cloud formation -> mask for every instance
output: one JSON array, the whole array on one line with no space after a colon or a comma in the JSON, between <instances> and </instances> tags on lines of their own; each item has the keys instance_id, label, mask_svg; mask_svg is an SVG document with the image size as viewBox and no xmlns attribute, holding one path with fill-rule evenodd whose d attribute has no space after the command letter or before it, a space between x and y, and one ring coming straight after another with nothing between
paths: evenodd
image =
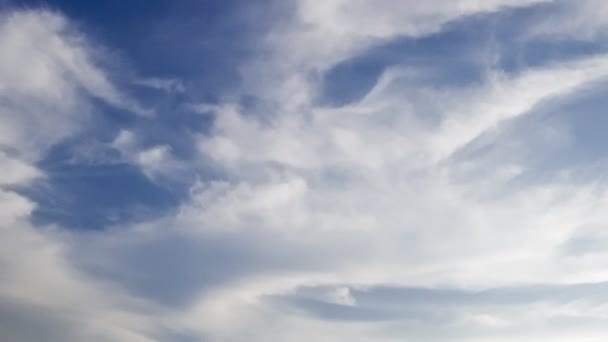
<instances>
[{"instance_id":1,"label":"cloud formation","mask_svg":"<svg viewBox=\"0 0 608 342\"><path fill-rule=\"evenodd\" d=\"M6 10L0 28L0 233L0 337L20 341L282 341L538 341L598 341L606 338L606 234L608 194L603 175L604 157L577 158L577 151L602 150L601 141L587 142L592 129L584 121L598 122L608 71L602 20L588 8L602 7L598 2L523 1L317 1L297 0L286 6L268 1L258 5L268 10L248 14L282 14L260 38L258 50L238 67L241 81L216 100L198 104L202 90L180 80L182 75L125 76L124 64L101 63L111 47L102 48L60 12L29 9ZM69 155L69 162L91 174L107 165L125 165L150 181L148 186L179 191L179 203L150 211L143 200L132 207L142 210L136 221L115 217L98 230L76 229L62 221L38 223L33 212L46 204L37 200L48 184L57 149ZM373 85L345 103L322 100L333 70L355 60L371 66ZM406 49L433 51L455 39L454 58L409 60ZM359 79L347 72L335 85L338 91ZM465 78L456 71L465 64L478 76ZM576 14L564 25L553 24L571 10ZM573 51L582 39L594 49ZM163 100L150 101L146 91L161 91L153 95ZM558 58L537 47L546 45ZM113 184L130 189L128 181ZM73 192L84 199L92 194ZM380 59L378 51L392 56Z\"/></svg>"}]
</instances>

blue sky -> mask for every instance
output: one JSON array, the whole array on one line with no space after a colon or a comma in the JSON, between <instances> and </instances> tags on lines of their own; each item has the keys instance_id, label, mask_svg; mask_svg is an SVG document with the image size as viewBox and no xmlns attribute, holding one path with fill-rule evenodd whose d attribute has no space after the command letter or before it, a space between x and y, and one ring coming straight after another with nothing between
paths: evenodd
<instances>
[{"instance_id":1,"label":"blue sky","mask_svg":"<svg viewBox=\"0 0 608 342\"><path fill-rule=\"evenodd\" d=\"M214 342L395 341L479 342L494 341L604 341L608 336L608 256L606 158L605 112L608 81L608 4L601 0L413 0L97 1L50 1L0 0L0 341Z\"/></svg>"}]
</instances>

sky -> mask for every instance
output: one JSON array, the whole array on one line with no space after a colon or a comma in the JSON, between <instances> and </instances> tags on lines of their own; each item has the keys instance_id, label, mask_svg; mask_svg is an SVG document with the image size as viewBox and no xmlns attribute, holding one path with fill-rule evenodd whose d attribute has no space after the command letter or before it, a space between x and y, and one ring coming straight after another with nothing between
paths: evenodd
<instances>
[{"instance_id":1,"label":"sky","mask_svg":"<svg viewBox=\"0 0 608 342\"><path fill-rule=\"evenodd\" d=\"M0 0L0 340L26 342L309 342L447 342L556 341L599 342L608 339L608 139L608 117L608 2L601 0L198 0L98 1Z\"/></svg>"}]
</instances>

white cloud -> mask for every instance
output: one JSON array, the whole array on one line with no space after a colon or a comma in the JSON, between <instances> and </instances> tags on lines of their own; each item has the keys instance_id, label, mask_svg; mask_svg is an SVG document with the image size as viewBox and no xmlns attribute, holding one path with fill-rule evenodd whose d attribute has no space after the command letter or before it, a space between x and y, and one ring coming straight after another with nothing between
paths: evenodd
<instances>
[{"instance_id":1,"label":"white cloud","mask_svg":"<svg viewBox=\"0 0 608 342\"><path fill-rule=\"evenodd\" d=\"M143 173L151 180L156 180L161 177L179 177L183 172L184 165L183 165L173 157L170 145L159 145L145 148L136 133L128 130L121 130L112 142L111 146L116 149L122 154L124 159L140 168Z\"/></svg>"},{"instance_id":2,"label":"white cloud","mask_svg":"<svg viewBox=\"0 0 608 342\"><path fill-rule=\"evenodd\" d=\"M528 37L536 37L549 36L559 39L571 39L588 41L601 40L605 39L608 27L608 22L605 15L608 14L608 5L605 1L599 0L583 0L575 2L562 0L558 2L558 5L551 14L541 17L533 27L531 27L528 33Z\"/></svg>"},{"instance_id":3,"label":"white cloud","mask_svg":"<svg viewBox=\"0 0 608 342\"><path fill-rule=\"evenodd\" d=\"M123 129L111 144L150 177L175 176L186 166L202 173L209 167L222 171L221 179L199 179L179 209L153 221L115 227L96 233L67 232L58 227L43 229L31 227L27 217L36 204L12 191L0 190L1 263L8 270L0 275L0 300L11 304L11 318L26 308L28 320L36 310L67 334L55 340L138 341L163 340L162 334L172 330L212 341L382 341L423 340L486 341L517 340L594 341L608 336L604 326L607 310L597 297L573 289L572 301L538 294L530 284L548 283L561 289L576 284L605 281L608 257L600 251L583 257L562 252L584 226L585 236L599 236L608 219L604 209L608 203L605 183L595 178L576 183L562 177L512 184L513 180L530 172L530 159L542 154L512 140L507 123L531 116L540 108L574 98L580 90L597 85L608 73L607 56L599 55L521 71L515 75L492 69L479 83L443 87L419 86L405 70L388 68L368 95L353 104L334 108L320 107L311 96L319 90L319 73L377 43L403 36L418 37L439 31L447 22L512 6L529 6L542 1L441 1L320 2L298 1L295 20L270 36L273 55L265 61L256 60L243 69L243 92L249 94L253 83L261 101L272 101L270 114L229 102L198 108L216 114L212 131L198 136L198 159L188 164L175 164L169 145L144 146L135 132ZM0 72L7 74L0 94L26 93L5 113L7 133L1 146L35 156L78 128L76 109L87 103L76 89L81 87L113 104L121 101L102 71L86 63L85 57L63 57L66 50L76 50L70 56L86 56L86 45L71 46L62 32L68 27L62 17L46 13L13 14L0 35L40 70L17 78L6 65L18 57L0 57ZM1 152L0 165L9 170L0 185L19 185L43 176L28 159ZM24 131L43 114L37 106L26 119L13 115L33 98L58 111L55 124L36 128L37 140L26 143ZM62 53L36 55L29 44L50 33ZM373 298L376 288L427 289L413 297ZM481 304L453 301L442 289L482 296ZM570 143L556 131L542 140L543 148ZM320 296L298 297L303 288L324 288ZM486 288L505 295L482 297ZM20 339L18 326L4 334ZM167 83L149 82L149 86L165 87ZM45 86L58 83L47 95ZM482 157L460 156L463 151Z\"/></svg>"},{"instance_id":4,"label":"white cloud","mask_svg":"<svg viewBox=\"0 0 608 342\"><path fill-rule=\"evenodd\" d=\"M178 79L172 79L150 78L145 78L134 81L134 84L154 89L162 90L171 93L182 93L185 91L185 87L182 81Z\"/></svg>"},{"instance_id":5,"label":"white cloud","mask_svg":"<svg viewBox=\"0 0 608 342\"><path fill-rule=\"evenodd\" d=\"M152 341L151 335L158 330L158 322L151 324L143 311L157 310L124 294L122 290L86 276L71 263L67 248L71 240L71 233L61 232L59 227L36 228L29 222L36 203L15 191L45 177L44 172L36 166L51 146L80 131L94 111L89 100L90 95L111 104L131 111L140 111L136 104L122 95L110 81L106 73L93 59L101 57L83 36L73 29L62 15L47 11L25 10L0 13L0 137L0 269L0 322L0 339L23 341L45 340L50 341Z\"/></svg>"},{"instance_id":6,"label":"white cloud","mask_svg":"<svg viewBox=\"0 0 608 342\"><path fill-rule=\"evenodd\" d=\"M329 302L331 302L342 305L352 306L356 305L356 298L352 294L348 287L340 287L328 293L328 298Z\"/></svg>"},{"instance_id":7,"label":"white cloud","mask_svg":"<svg viewBox=\"0 0 608 342\"><path fill-rule=\"evenodd\" d=\"M34 167L17 159L12 158L0 151L0 164L3 169L3 174L0 178L0 186L7 185L14 185L25 184L40 176L40 172Z\"/></svg>"},{"instance_id":8,"label":"white cloud","mask_svg":"<svg viewBox=\"0 0 608 342\"><path fill-rule=\"evenodd\" d=\"M264 45L272 54L264 53L260 61L243 68L245 75L243 82L248 92L270 99L281 98L281 108L297 108L313 98L318 90L310 81L318 78L321 74L337 64L364 52L369 49L397 38L418 38L438 32L448 23L470 16L498 11L513 7L523 7L552 2L552 0L494 0L486 1L466 0L450 1L438 0L430 2L389 0L371 1L359 0L353 1L335 0L325 1L321 4L313 0L301 0L295 2L295 13L292 19L277 23L278 27L269 34Z\"/></svg>"},{"instance_id":9,"label":"white cloud","mask_svg":"<svg viewBox=\"0 0 608 342\"><path fill-rule=\"evenodd\" d=\"M424 36L439 31L445 23L471 15L496 11L509 7L529 6L550 1L540 0L509 0L473 1L467 0L451 1L443 0L430 2L410 1L382 0L378 2L333 0L320 3L310 0L297 1L297 24L287 28L287 36L280 47L283 53L297 55L297 63L309 63L321 68L330 66L380 42L399 37L415 37Z\"/></svg>"},{"instance_id":10,"label":"white cloud","mask_svg":"<svg viewBox=\"0 0 608 342\"><path fill-rule=\"evenodd\" d=\"M0 218L1 222L13 223L19 219L29 216L34 207L33 203L25 198L20 196L13 192L4 191L0 190L0 199L2 204L2 208L0 210Z\"/></svg>"},{"instance_id":11,"label":"white cloud","mask_svg":"<svg viewBox=\"0 0 608 342\"><path fill-rule=\"evenodd\" d=\"M532 3L488 3L480 7L464 4L408 8L407 14L425 24L418 27L394 7L367 3L343 4L335 2L317 6L302 1L299 14L308 19L307 26L291 26L276 35L290 37L278 44L277 59L264 67L256 62L251 79L259 81L259 71L277 67L280 71L264 75L256 91L277 103L276 116L231 106L214 108L217 114L212 136L200 136L201 153L212 158L227 173L226 182L204 186L194 193L194 201L181 211L187 229L216 235L218 227L231 232L274 231L294 253L291 258L322 255L327 264L310 257L314 267L265 274L204 295L187 318L193 326L209 315L215 317L211 326L201 329L212 336L244 340L243 334L296 342L330 335L329 340L345 340L352 335L377 341L417 337L416 332L399 331L392 335L384 324L358 323L341 330L338 322L294 316L282 318L279 325L292 333L263 334L267 327L254 317L276 318L277 313L259 298L270 293L281 294L303 286L346 284L359 286L390 285L479 289L541 283L597 282L605 280L604 256L593 261L571 260L567 262L556 252L588 220L606 221L601 209L607 198L604 184L595 180L574 184L562 179L516 185L505 191L510 181L526 173L528 159L486 159L475 163L456 154L484 135L487 145L470 147L488 154L501 153L498 145L507 144L515 149L511 155L535 152L509 141L510 135L498 135L508 123L573 98L607 78L605 54L509 73L492 69L480 83L439 88L418 86L402 69L388 69L368 95L356 103L332 109L319 107L312 98L319 85L315 71L324 70L359 52L347 45L365 49L377 42L403 35L425 35L440 29L443 23L471 13L496 10L503 5L528 5ZM550 332L556 326L551 317L564 315L562 305L550 304L535 316L514 317L512 311L499 312L457 313L458 318L434 338L445 341L452 328L466 340L497 340L506 336L524 341L540 336L559 338ZM461 180L453 178L465 164L478 172L478 177ZM283 200L260 209L269 192ZM590 336L601 337L607 333L597 324ZM547 144L564 142L561 136L546 136ZM435 122L425 121L428 108L434 110ZM541 310L530 303L512 310ZM306 187L288 187L295 179ZM522 330L521 335L512 335L511 326ZM247 320L233 335L234 324ZM354 303L342 292L342 303ZM364 24L377 18L383 25ZM580 329L568 336L585 336ZM393 21L414 26L389 25ZM271 250L275 244L269 240L265 245ZM289 189L290 196L282 196L284 189Z\"/></svg>"},{"instance_id":12,"label":"white cloud","mask_svg":"<svg viewBox=\"0 0 608 342\"><path fill-rule=\"evenodd\" d=\"M154 339L147 337L157 329L144 312L149 312L156 309L125 296L120 290L85 277L71 266L66 251L66 235L56 235L51 231L38 231L26 222L27 215L22 215L18 218L13 217L20 212L27 211L27 200L13 194L0 193L3 210L8 207L12 211L13 219L8 219L2 212L0 228L3 237L0 243L0 262L3 266L0 285L0 300L3 304L1 311L6 324L0 322L0 331L3 337L26 341L42 338L51 341L76 341L84 339L102 341L153 341ZM27 330L18 324L8 324L13 320L23 320L29 324Z\"/></svg>"},{"instance_id":13,"label":"white cloud","mask_svg":"<svg viewBox=\"0 0 608 342\"><path fill-rule=\"evenodd\" d=\"M131 100L121 94L111 83L94 58L94 49L79 33L72 29L64 17L55 13L31 10L2 13L2 21L0 25L0 43L3 47L0 53L0 97L2 101L0 108L0 147L15 150L28 160L34 159L47 147L72 134L88 119L86 114L91 112L86 96L97 97L113 105L138 112L145 112Z\"/></svg>"}]
</instances>

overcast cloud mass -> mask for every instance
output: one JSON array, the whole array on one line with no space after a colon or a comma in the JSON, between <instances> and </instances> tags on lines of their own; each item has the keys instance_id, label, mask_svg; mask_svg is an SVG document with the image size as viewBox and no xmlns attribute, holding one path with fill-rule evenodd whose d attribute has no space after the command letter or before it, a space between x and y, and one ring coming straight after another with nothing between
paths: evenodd
<instances>
[{"instance_id":1,"label":"overcast cloud mass","mask_svg":"<svg viewBox=\"0 0 608 342\"><path fill-rule=\"evenodd\" d=\"M608 2L601 0L256 0L44 1L0 0L0 340L20 342L196 342L395 342L606 341L608 337L608 96Z\"/></svg>"}]
</instances>

